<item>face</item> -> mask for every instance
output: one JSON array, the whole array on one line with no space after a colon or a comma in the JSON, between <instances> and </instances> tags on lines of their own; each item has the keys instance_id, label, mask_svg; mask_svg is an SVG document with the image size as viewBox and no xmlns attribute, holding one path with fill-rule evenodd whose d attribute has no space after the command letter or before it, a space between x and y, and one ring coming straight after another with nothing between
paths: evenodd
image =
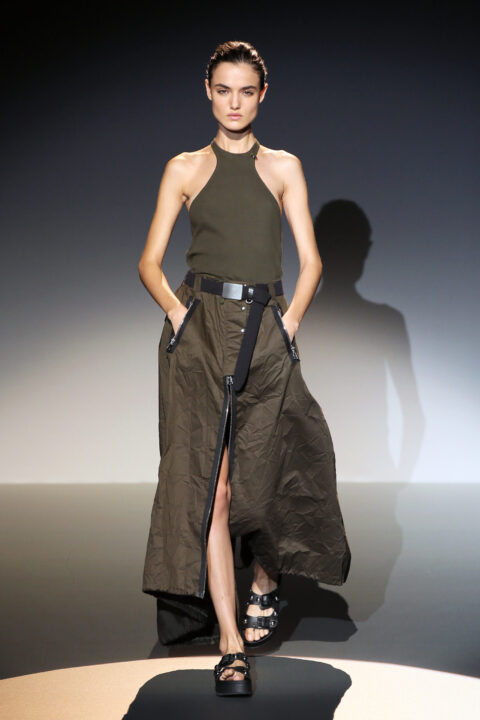
<instances>
[{"instance_id":1,"label":"face","mask_svg":"<svg viewBox=\"0 0 480 720\"><path fill-rule=\"evenodd\" d=\"M241 131L248 127L257 115L259 103L263 101L268 84L260 92L260 77L250 64L244 63L221 62L213 70L210 87L206 78L205 83L207 94L212 103L212 111L216 119L226 130Z\"/></svg>"}]
</instances>

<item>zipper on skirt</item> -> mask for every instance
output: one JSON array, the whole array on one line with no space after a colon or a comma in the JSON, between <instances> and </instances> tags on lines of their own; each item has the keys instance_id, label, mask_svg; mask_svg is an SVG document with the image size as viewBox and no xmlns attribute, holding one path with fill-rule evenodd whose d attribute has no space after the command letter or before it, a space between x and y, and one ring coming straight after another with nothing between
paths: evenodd
<instances>
[{"instance_id":1,"label":"zipper on skirt","mask_svg":"<svg viewBox=\"0 0 480 720\"><path fill-rule=\"evenodd\" d=\"M230 461L233 456L233 447L232 443L233 435L233 416L232 412L233 378L231 374L224 377L224 400L217 438L217 442L209 485L206 505L202 525L202 554L199 587L197 596L201 598L205 596L207 565L207 540L210 518L216 490L219 470L222 456L227 421L230 414L230 427L229 438L227 444L227 449L229 457L229 475L231 471Z\"/></svg>"}]
</instances>

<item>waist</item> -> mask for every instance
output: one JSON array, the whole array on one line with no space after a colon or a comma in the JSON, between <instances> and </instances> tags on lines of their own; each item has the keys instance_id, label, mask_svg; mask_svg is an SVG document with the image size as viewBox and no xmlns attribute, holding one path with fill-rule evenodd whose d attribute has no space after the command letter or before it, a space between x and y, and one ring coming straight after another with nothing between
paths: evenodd
<instances>
[{"instance_id":1,"label":"waist","mask_svg":"<svg viewBox=\"0 0 480 720\"><path fill-rule=\"evenodd\" d=\"M267 283L256 283L238 282L226 280L204 273L198 273L188 270L184 278L184 282L195 290L202 290L220 295L225 298L241 300L249 300L255 290L261 290L268 291L272 297L276 296L283 295L283 285L281 279Z\"/></svg>"}]
</instances>

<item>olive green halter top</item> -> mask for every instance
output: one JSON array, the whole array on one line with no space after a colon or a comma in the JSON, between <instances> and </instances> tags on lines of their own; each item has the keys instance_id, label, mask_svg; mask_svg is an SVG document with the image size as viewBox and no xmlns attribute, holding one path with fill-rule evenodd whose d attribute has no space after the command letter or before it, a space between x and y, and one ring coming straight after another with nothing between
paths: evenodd
<instances>
[{"instance_id":1,"label":"olive green halter top","mask_svg":"<svg viewBox=\"0 0 480 720\"><path fill-rule=\"evenodd\" d=\"M209 179L193 200L188 211L193 239L185 260L193 272L210 274L226 280L250 283L260 282L265 283L274 282L282 277L282 238L281 211L277 200L260 177L255 166L259 144L257 140L248 151L243 153L233 153L220 148L213 139L210 144L216 156L216 167Z\"/></svg>"}]
</instances>

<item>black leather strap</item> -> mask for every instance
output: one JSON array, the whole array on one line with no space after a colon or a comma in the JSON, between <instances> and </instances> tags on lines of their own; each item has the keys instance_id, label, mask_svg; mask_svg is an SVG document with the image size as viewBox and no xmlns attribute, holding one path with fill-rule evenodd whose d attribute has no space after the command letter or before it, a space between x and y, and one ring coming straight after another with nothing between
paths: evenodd
<instances>
[{"instance_id":1,"label":"black leather strap","mask_svg":"<svg viewBox=\"0 0 480 720\"><path fill-rule=\"evenodd\" d=\"M265 629L271 629L275 628L278 624L278 620L277 613L274 611L271 615L265 616L252 616L248 614L245 617L244 624L244 628Z\"/></svg>"},{"instance_id":2,"label":"black leather strap","mask_svg":"<svg viewBox=\"0 0 480 720\"><path fill-rule=\"evenodd\" d=\"M252 295L252 305L248 317L235 368L233 388L237 392L241 391L245 384L258 334L265 305L267 304L271 297L270 293L262 288L254 287Z\"/></svg>"},{"instance_id":3,"label":"black leather strap","mask_svg":"<svg viewBox=\"0 0 480 720\"><path fill-rule=\"evenodd\" d=\"M252 291L248 288L257 288L265 290L276 296L283 294L283 284L281 279L270 283L258 283L252 284L228 281L224 281L188 270L184 278L184 282L191 287L195 288L195 279L199 278L198 282L199 283L198 289L220 295L227 298L243 300L249 298Z\"/></svg>"},{"instance_id":4,"label":"black leather strap","mask_svg":"<svg viewBox=\"0 0 480 720\"><path fill-rule=\"evenodd\" d=\"M272 613L268 615L253 616L246 613L244 619L244 628L268 629L272 629L276 627L278 623L279 599L278 591L280 591L278 586L268 593L258 594L251 589L250 590L249 598L246 602L247 609L250 604L258 605L263 609L272 608Z\"/></svg>"},{"instance_id":5,"label":"black leather strap","mask_svg":"<svg viewBox=\"0 0 480 720\"><path fill-rule=\"evenodd\" d=\"M225 669L230 668L243 672L245 676L249 673L250 668L250 664L247 657L245 653L240 652L223 655L219 663L215 666L214 670L214 674L217 676L221 675ZM239 665L234 666L230 664L237 659L245 662L245 666Z\"/></svg>"},{"instance_id":6,"label":"black leather strap","mask_svg":"<svg viewBox=\"0 0 480 720\"><path fill-rule=\"evenodd\" d=\"M255 604L260 605L262 609L267 609L279 601L278 590L278 586L269 593L263 594L258 594L251 590L250 589L250 594L248 602L247 600L247 605L251 604Z\"/></svg>"}]
</instances>

